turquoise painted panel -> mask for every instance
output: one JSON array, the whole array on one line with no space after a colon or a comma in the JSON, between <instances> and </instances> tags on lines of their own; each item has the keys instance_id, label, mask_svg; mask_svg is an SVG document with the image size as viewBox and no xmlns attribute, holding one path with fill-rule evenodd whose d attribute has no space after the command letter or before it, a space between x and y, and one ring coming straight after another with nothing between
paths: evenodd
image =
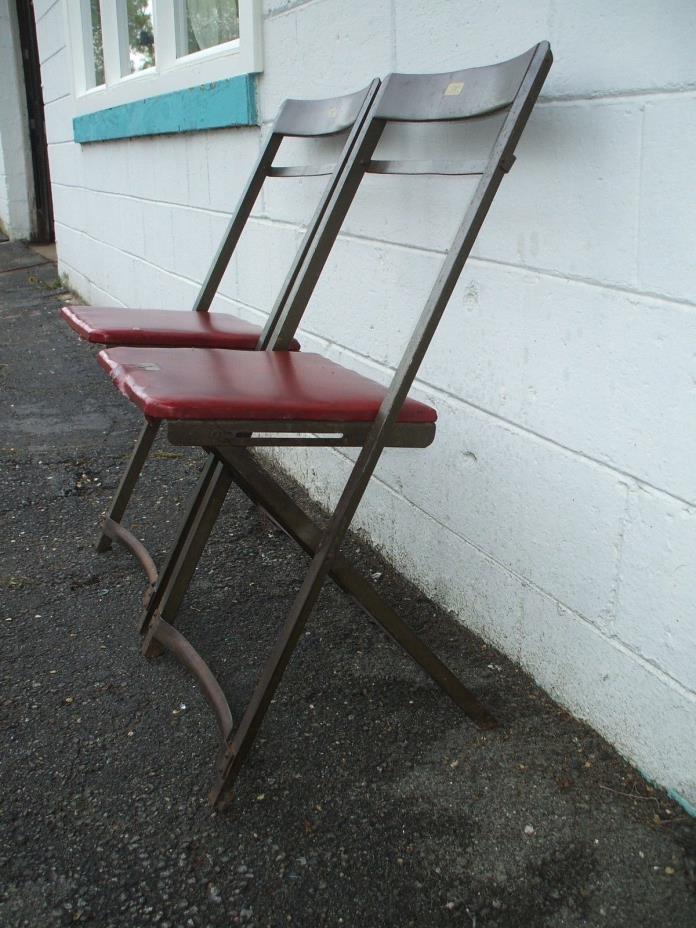
<instances>
[{"instance_id":1,"label":"turquoise painted panel","mask_svg":"<svg viewBox=\"0 0 696 928\"><path fill-rule=\"evenodd\" d=\"M246 126L257 124L255 77L248 74L143 99L73 118L74 141L82 144L134 137L186 132L233 126Z\"/></svg>"}]
</instances>

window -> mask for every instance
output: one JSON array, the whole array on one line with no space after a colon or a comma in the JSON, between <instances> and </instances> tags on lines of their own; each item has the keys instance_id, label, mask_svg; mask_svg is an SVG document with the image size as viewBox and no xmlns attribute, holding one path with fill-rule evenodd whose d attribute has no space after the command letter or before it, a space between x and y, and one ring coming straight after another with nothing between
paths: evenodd
<instances>
[{"instance_id":1,"label":"window","mask_svg":"<svg viewBox=\"0 0 696 928\"><path fill-rule=\"evenodd\" d=\"M114 106L260 71L261 0L67 0L73 67L77 116Z\"/></svg>"},{"instance_id":2,"label":"window","mask_svg":"<svg viewBox=\"0 0 696 928\"><path fill-rule=\"evenodd\" d=\"M179 0L180 9L176 18L178 27L177 40L177 55L183 56L239 39L239 14L237 0Z\"/></svg>"}]
</instances>

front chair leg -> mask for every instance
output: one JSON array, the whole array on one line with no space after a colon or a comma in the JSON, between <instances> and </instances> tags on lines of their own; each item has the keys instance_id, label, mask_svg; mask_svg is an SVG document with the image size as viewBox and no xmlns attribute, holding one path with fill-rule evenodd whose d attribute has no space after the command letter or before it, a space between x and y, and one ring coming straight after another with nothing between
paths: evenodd
<instances>
[{"instance_id":1,"label":"front chair leg","mask_svg":"<svg viewBox=\"0 0 696 928\"><path fill-rule=\"evenodd\" d=\"M231 790L235 780L252 746L269 705L303 631L321 590L328 568L325 551L321 551L313 558L308 572L262 672L249 704L233 736L221 749L217 764L217 777L209 796L210 804L223 807L232 799Z\"/></svg>"},{"instance_id":2,"label":"front chair leg","mask_svg":"<svg viewBox=\"0 0 696 928\"><path fill-rule=\"evenodd\" d=\"M105 515L105 519L120 525L121 520L157 434L160 426L160 420L146 420L126 468L122 476L110 506ZM102 531L99 536L96 547L98 552L102 553L110 549L112 545L112 539Z\"/></svg>"}]
</instances>

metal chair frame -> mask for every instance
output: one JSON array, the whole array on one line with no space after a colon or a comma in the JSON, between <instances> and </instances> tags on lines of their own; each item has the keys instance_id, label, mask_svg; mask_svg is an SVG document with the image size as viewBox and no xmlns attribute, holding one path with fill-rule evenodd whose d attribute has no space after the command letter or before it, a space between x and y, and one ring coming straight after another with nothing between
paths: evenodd
<instances>
[{"instance_id":1,"label":"metal chair frame","mask_svg":"<svg viewBox=\"0 0 696 928\"><path fill-rule=\"evenodd\" d=\"M193 306L193 312L208 312L249 218L255 202L267 178L286 177L330 176L260 337L257 347L261 347L287 305L325 213L349 160L359 133L380 84L375 78L365 89L344 96L317 100L284 100L259 155ZM157 569L151 557L141 542L121 524L126 509L160 428L161 420L146 419L102 523L96 550L103 552L111 548L114 541L128 549L139 561L152 585L157 580ZM276 166L273 162L285 138L318 139L339 134L348 130L349 134L335 164Z\"/></svg>"},{"instance_id":2,"label":"metal chair frame","mask_svg":"<svg viewBox=\"0 0 696 928\"><path fill-rule=\"evenodd\" d=\"M499 186L515 159L514 151L552 63L551 47L544 41L520 57L493 66L435 75L391 75L385 79L359 134L355 148L308 251L305 264L282 311L262 339L262 347L284 351L295 332L345 216L366 173L439 173L480 175L475 190L376 417L370 423L253 421L219 422L181 420L168 422L168 437L173 444L194 444L208 449L209 458L167 562L141 619L142 651L149 657L168 649L196 676L217 718L221 743L210 801L221 806L231 800L233 784L251 748L265 714L327 577L333 578L429 674L480 728L495 726L496 720L409 628L364 578L341 557L339 549L385 446L424 447L434 439L434 425L412 425L407 434L398 422L399 413ZM310 565L246 708L236 728L224 693L192 644L173 625L174 619L225 497L233 481L311 556ZM309 444L316 429L323 434L322 445L356 445L361 449L335 510L324 527L315 524L250 452L250 446ZM486 164L379 162L372 157L388 122L430 122L475 119L495 112L506 113ZM277 435L285 429L298 433L297 437Z\"/></svg>"}]
</instances>

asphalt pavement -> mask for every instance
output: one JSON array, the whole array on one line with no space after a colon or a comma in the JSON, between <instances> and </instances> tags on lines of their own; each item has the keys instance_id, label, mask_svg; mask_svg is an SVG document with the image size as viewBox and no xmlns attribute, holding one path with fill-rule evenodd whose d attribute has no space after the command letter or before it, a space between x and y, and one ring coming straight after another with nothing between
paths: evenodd
<instances>
[{"instance_id":1,"label":"asphalt pavement","mask_svg":"<svg viewBox=\"0 0 696 928\"><path fill-rule=\"evenodd\" d=\"M501 719L500 729L482 734L338 589L328 584L239 779L234 803L222 814L206 805L216 744L215 724L194 681L168 655L148 663L139 653L136 623L144 582L139 568L123 550L96 554L96 528L140 427L139 416L109 383L89 349L57 318L67 296L51 262L15 243L0 243L0 553L2 784L0 826L0 925L6 928L50 928L85 923L101 928L275 926L571 928L577 926L696 928L696 823L661 791L653 788L598 735L557 706L517 667L422 595L357 538L345 547L405 618ZM209 660L235 707L243 706L307 565L304 557L239 492L231 493L180 614L181 628ZM161 563L203 460L200 452L171 448L162 437L143 478L128 522Z\"/></svg>"}]
</instances>

